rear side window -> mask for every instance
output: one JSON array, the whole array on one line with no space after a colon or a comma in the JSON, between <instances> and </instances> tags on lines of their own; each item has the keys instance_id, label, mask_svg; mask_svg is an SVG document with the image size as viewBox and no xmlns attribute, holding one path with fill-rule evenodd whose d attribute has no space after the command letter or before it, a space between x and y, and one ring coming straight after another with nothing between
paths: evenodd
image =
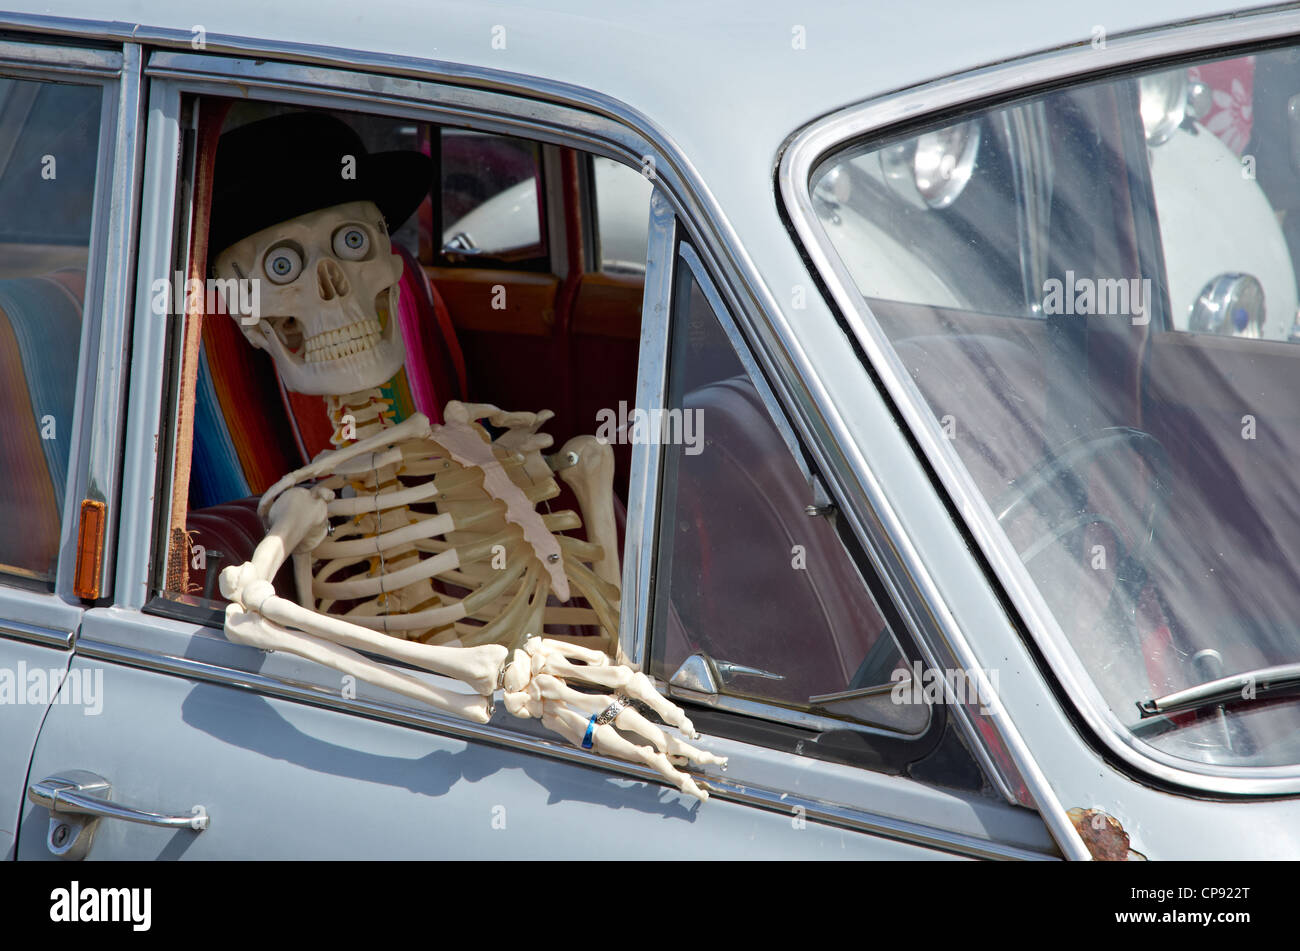
<instances>
[{"instance_id":1,"label":"rear side window","mask_svg":"<svg viewBox=\"0 0 1300 951\"><path fill-rule=\"evenodd\" d=\"M50 584L56 569L71 436L77 373L77 342L80 338L98 149L101 99L100 87L0 79L0 420L0 573Z\"/></svg>"}]
</instances>

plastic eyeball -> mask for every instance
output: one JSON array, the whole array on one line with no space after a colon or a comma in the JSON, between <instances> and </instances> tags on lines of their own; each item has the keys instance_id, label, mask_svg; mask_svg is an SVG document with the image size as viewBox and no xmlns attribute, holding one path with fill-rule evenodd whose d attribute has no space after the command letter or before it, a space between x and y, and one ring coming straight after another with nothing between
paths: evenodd
<instances>
[{"instance_id":1,"label":"plastic eyeball","mask_svg":"<svg viewBox=\"0 0 1300 951\"><path fill-rule=\"evenodd\" d=\"M335 232L332 243L334 254L341 259L350 260L360 260L368 255L370 247L370 239L368 233L358 225L347 225Z\"/></svg>"},{"instance_id":2,"label":"plastic eyeball","mask_svg":"<svg viewBox=\"0 0 1300 951\"><path fill-rule=\"evenodd\" d=\"M277 284L287 284L296 279L302 271L303 265L301 254L293 247L285 245L274 248L267 253L264 263L264 270L270 280Z\"/></svg>"}]
</instances>

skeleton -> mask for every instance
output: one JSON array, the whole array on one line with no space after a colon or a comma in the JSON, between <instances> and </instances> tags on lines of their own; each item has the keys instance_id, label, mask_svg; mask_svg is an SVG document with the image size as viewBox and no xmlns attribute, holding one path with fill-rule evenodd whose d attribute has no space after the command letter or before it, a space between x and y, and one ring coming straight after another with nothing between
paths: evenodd
<instances>
[{"instance_id":1,"label":"skeleton","mask_svg":"<svg viewBox=\"0 0 1300 951\"><path fill-rule=\"evenodd\" d=\"M553 439L538 431L552 413L508 413L488 404L449 403L441 426L419 413L397 424L379 388L401 368L406 357L396 321L401 261L392 251L381 212L371 201L355 201L308 213L255 233L222 250L214 263L218 277L260 279L263 317L240 328L252 344L270 353L287 388L323 396L335 430L332 448L278 481L260 500L259 513L270 528L249 562L222 570L219 586L228 600L224 629L230 640L268 650L291 652L458 716L486 724L498 688L511 715L535 718L576 745L649 766L684 792L706 800L708 794L678 767L726 762L659 729L638 708L648 709L692 739L699 737L683 711L660 695L646 676L627 667L618 646L618 563L612 505L612 449L589 435L570 440L557 456L570 463L559 472L577 496L584 519L569 511L543 515L534 506L559 494L543 451ZM448 691L360 654L362 650L463 681L474 693ZM539 636L547 624L598 624L602 651L567 638ZM291 556L298 602L277 596L271 580ZM573 586L590 607L546 606L549 594L568 602ZM485 418L506 432L494 441L475 420ZM589 526L587 542L560 533L583 525ZM574 690L570 682L597 688L598 694ZM633 743L621 731L649 742Z\"/></svg>"}]
</instances>

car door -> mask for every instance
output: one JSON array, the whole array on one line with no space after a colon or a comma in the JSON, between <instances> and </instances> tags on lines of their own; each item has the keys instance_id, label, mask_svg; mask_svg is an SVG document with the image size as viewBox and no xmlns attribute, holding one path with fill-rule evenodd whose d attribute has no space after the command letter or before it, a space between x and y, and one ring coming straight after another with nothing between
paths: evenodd
<instances>
[{"instance_id":1,"label":"car door","mask_svg":"<svg viewBox=\"0 0 1300 951\"><path fill-rule=\"evenodd\" d=\"M13 857L29 767L39 728L52 704L62 704L83 720L100 713L103 697L95 677L69 676L72 644L83 612L79 594L94 596L95 527L103 525L111 485L91 477L93 454L111 448L90 435L115 413L114 349L97 343L119 309L110 251L125 222L127 204L112 208L118 153L129 146L129 136L116 136L123 72L131 68L121 53L7 41L0 45L0 250L0 523L0 832L0 856ZM82 500L91 502L86 526L81 525ZM97 390L87 384L98 376L103 385Z\"/></svg>"},{"instance_id":2,"label":"car door","mask_svg":"<svg viewBox=\"0 0 1300 951\"><path fill-rule=\"evenodd\" d=\"M144 72L149 120L141 169L140 233L131 352L130 407L122 450L122 512L114 557L104 570L115 578L112 597L86 611L71 667L72 674L102 678L103 711L91 718L56 704L45 719L30 766L32 785L16 853L23 858L426 857L606 857L612 853L652 857L980 854L985 844L935 848L925 834L903 835L896 819L863 825L805 819L782 804L772 783L791 779L788 769L773 772L765 789L712 777L720 794L704 805L664 787L648 769L596 757L501 709L485 727L456 720L292 655L255 650L223 638L220 612L210 607L206 558L221 553L182 542L191 529L172 519L179 486L198 484L176 473L194 460L188 431L203 374L184 357L192 314L186 302L177 313L155 289L190 266L196 155L205 131L197 97L238 95L255 103L365 108L372 115L478 121L491 131L539 108L495 93L475 94L451 111L466 91L348 72L176 53L153 53ZM96 809L111 798L114 813L93 823L76 819L48 824L49 805L75 795L77 785ZM773 751L719 734L701 741L711 748L761 765ZM594 118L558 106L547 110L548 141L566 141L554 128L590 128ZM269 404L246 401L243 415L265 416ZM629 148L603 147L628 162ZM647 307L660 312L664 302L647 298ZM638 517L653 519L653 501Z\"/></svg>"}]
</instances>

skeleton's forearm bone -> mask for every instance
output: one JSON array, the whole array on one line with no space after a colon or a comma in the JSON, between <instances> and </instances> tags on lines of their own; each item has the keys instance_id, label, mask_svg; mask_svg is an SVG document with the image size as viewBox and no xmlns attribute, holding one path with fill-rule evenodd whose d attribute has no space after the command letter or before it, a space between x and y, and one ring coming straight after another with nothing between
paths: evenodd
<instances>
[{"instance_id":1,"label":"skeleton's forearm bone","mask_svg":"<svg viewBox=\"0 0 1300 951\"><path fill-rule=\"evenodd\" d=\"M464 682L479 694L490 695L496 687L498 672L508 652L502 645L484 645L475 649L438 647L397 639L344 620L323 615L277 596L268 581L249 586L247 608L278 625L295 628L340 646L356 648L400 660Z\"/></svg>"},{"instance_id":2,"label":"skeleton's forearm bone","mask_svg":"<svg viewBox=\"0 0 1300 951\"><path fill-rule=\"evenodd\" d=\"M488 723L488 697L484 695L462 694L440 689L377 663L326 639L289 630L264 618L243 611L233 602L226 609L225 629L235 641L266 650L280 650L290 652L389 690L412 698L458 716L480 723ZM393 645L427 647L389 638ZM435 650L457 650L446 648L429 648Z\"/></svg>"}]
</instances>

